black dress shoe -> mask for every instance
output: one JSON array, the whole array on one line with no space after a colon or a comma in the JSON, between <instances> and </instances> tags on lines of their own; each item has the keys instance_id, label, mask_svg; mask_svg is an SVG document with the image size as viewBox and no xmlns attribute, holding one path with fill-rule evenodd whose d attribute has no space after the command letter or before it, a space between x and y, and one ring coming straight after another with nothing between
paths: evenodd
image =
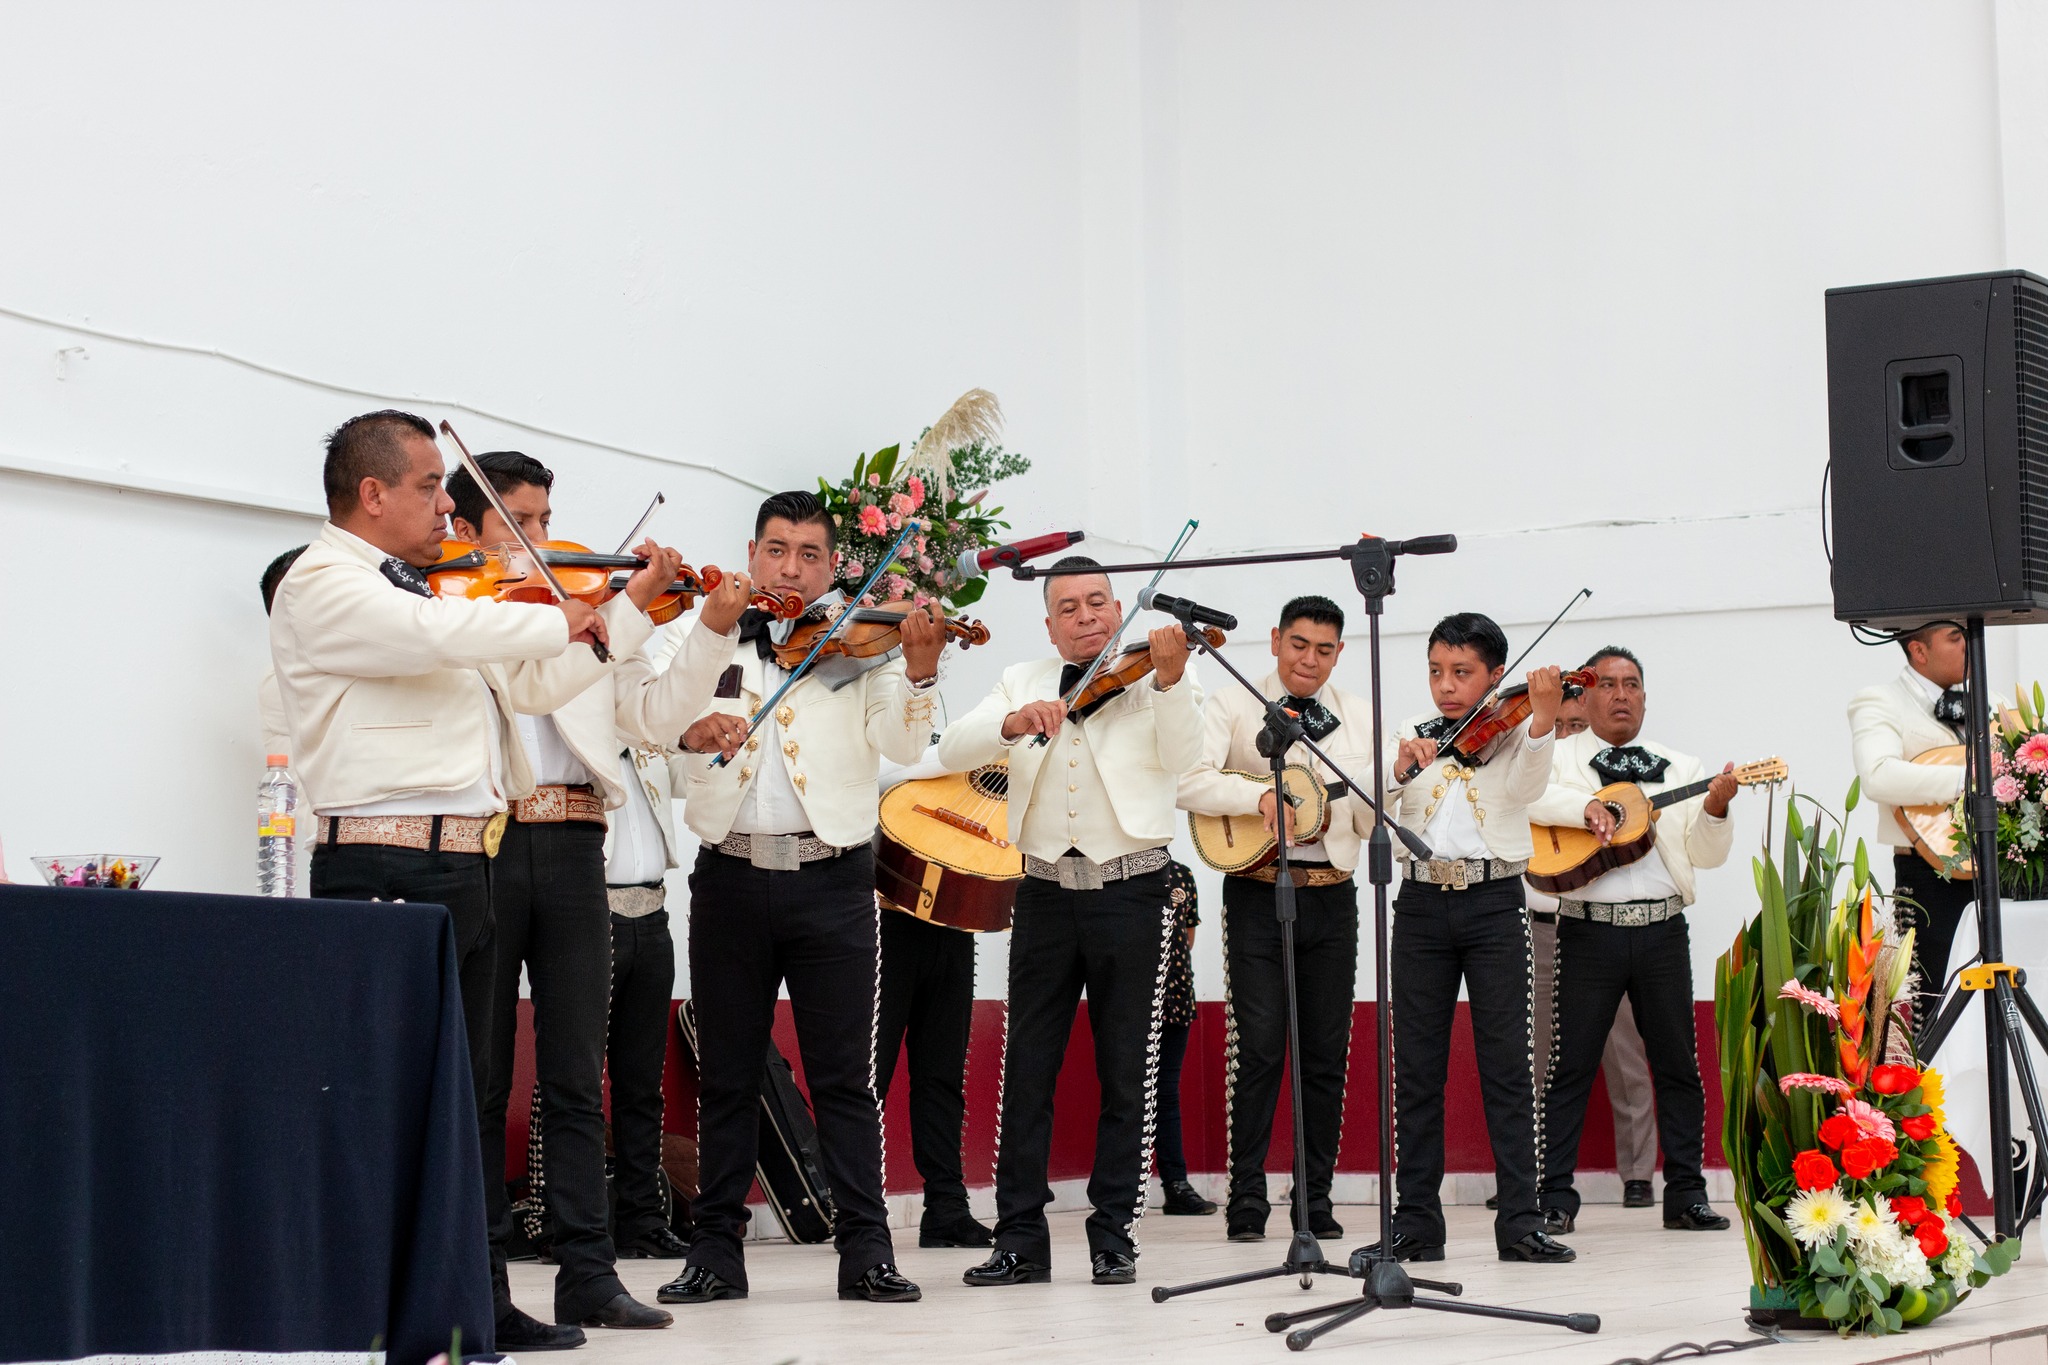
<instances>
[{"instance_id":1,"label":"black dress shoe","mask_svg":"<svg viewBox=\"0 0 2048 1365\"><path fill-rule=\"evenodd\" d=\"M902 1303L915 1302L921 1299L921 1289L899 1273L894 1265L884 1262L871 1267L853 1284L837 1291L840 1300L863 1300L879 1303Z\"/></svg>"},{"instance_id":2,"label":"black dress shoe","mask_svg":"<svg viewBox=\"0 0 2048 1365\"><path fill-rule=\"evenodd\" d=\"M987 1247L993 1245L993 1234L991 1229L968 1214L964 1213L951 1219L921 1224L918 1244L920 1248L942 1248Z\"/></svg>"},{"instance_id":3,"label":"black dress shoe","mask_svg":"<svg viewBox=\"0 0 2048 1365\"><path fill-rule=\"evenodd\" d=\"M1499 1206L1499 1197L1497 1194L1489 1197L1485 1200L1485 1208L1491 1211L1497 1211Z\"/></svg>"},{"instance_id":4,"label":"black dress shoe","mask_svg":"<svg viewBox=\"0 0 2048 1365\"><path fill-rule=\"evenodd\" d=\"M582 1326L629 1330L666 1328L673 1323L673 1314L639 1303L629 1293L620 1292L596 1311L583 1317Z\"/></svg>"},{"instance_id":5,"label":"black dress shoe","mask_svg":"<svg viewBox=\"0 0 2048 1365\"><path fill-rule=\"evenodd\" d=\"M1543 1231L1552 1236L1575 1231L1576 1223L1576 1214L1562 1209L1547 1209L1542 1211Z\"/></svg>"},{"instance_id":6,"label":"black dress shoe","mask_svg":"<svg viewBox=\"0 0 2048 1365\"><path fill-rule=\"evenodd\" d=\"M966 1285L975 1287L1041 1283L1050 1282L1050 1267L1029 1261L1019 1253L999 1248L995 1250L987 1261L964 1272L962 1279Z\"/></svg>"},{"instance_id":7,"label":"black dress shoe","mask_svg":"<svg viewBox=\"0 0 2048 1365\"><path fill-rule=\"evenodd\" d=\"M1395 1233L1393 1237L1393 1259L1402 1262L1439 1262L1445 1259L1445 1250L1442 1244L1423 1244L1411 1239L1407 1234ZM1353 1251L1349 1263L1351 1274L1356 1277L1364 1277L1371 1262L1382 1259L1381 1244L1376 1242Z\"/></svg>"},{"instance_id":8,"label":"black dress shoe","mask_svg":"<svg viewBox=\"0 0 2048 1365\"><path fill-rule=\"evenodd\" d=\"M1499 1259L1503 1261L1522 1261L1543 1264L1567 1263L1576 1260L1576 1252L1543 1232L1533 1232L1499 1251Z\"/></svg>"},{"instance_id":9,"label":"black dress shoe","mask_svg":"<svg viewBox=\"0 0 2048 1365\"><path fill-rule=\"evenodd\" d=\"M1264 1239L1267 1213L1254 1207L1238 1207L1230 1210L1227 1215L1226 1234L1228 1240L1234 1242L1256 1242Z\"/></svg>"},{"instance_id":10,"label":"black dress shoe","mask_svg":"<svg viewBox=\"0 0 2048 1365\"><path fill-rule=\"evenodd\" d=\"M1344 1229L1334 1218L1332 1210L1325 1208L1310 1208L1310 1230L1319 1240L1337 1240L1343 1237ZM1290 1210L1290 1227L1295 1226Z\"/></svg>"},{"instance_id":11,"label":"black dress shoe","mask_svg":"<svg viewBox=\"0 0 2048 1365\"><path fill-rule=\"evenodd\" d=\"M1091 1263L1093 1283L1097 1285L1126 1285L1135 1283L1135 1259L1131 1255L1113 1251L1102 1251L1094 1254Z\"/></svg>"},{"instance_id":12,"label":"black dress shoe","mask_svg":"<svg viewBox=\"0 0 2048 1365\"><path fill-rule=\"evenodd\" d=\"M1186 1179L1166 1183L1164 1187L1165 1192L1161 1210L1165 1215L1186 1216L1212 1215L1218 1210L1218 1205L1204 1197Z\"/></svg>"},{"instance_id":13,"label":"black dress shoe","mask_svg":"<svg viewBox=\"0 0 2048 1365\"><path fill-rule=\"evenodd\" d=\"M746 1299L747 1290L728 1283L704 1266L694 1265L688 1267L674 1280L661 1286L657 1292L657 1301L668 1304L695 1304L727 1299Z\"/></svg>"},{"instance_id":14,"label":"black dress shoe","mask_svg":"<svg viewBox=\"0 0 2048 1365\"><path fill-rule=\"evenodd\" d=\"M1666 1229L1697 1231L1724 1230L1730 1227L1730 1219L1715 1213L1710 1204L1702 1201L1690 1204L1674 1215L1667 1210L1663 1223Z\"/></svg>"},{"instance_id":15,"label":"black dress shoe","mask_svg":"<svg viewBox=\"0 0 2048 1365\"><path fill-rule=\"evenodd\" d=\"M545 1324L513 1306L496 1322L495 1337L501 1351L542 1351L571 1349L585 1345L586 1337L582 1329L574 1325Z\"/></svg>"},{"instance_id":16,"label":"black dress shoe","mask_svg":"<svg viewBox=\"0 0 2048 1365\"><path fill-rule=\"evenodd\" d=\"M668 1227L662 1226L632 1241L619 1244L616 1255L621 1258L683 1259L689 1254L690 1244L679 1237Z\"/></svg>"},{"instance_id":17,"label":"black dress shoe","mask_svg":"<svg viewBox=\"0 0 2048 1365\"><path fill-rule=\"evenodd\" d=\"M1652 1182L1648 1180L1631 1180L1625 1182L1623 1204L1624 1208L1647 1208L1654 1207L1656 1202Z\"/></svg>"}]
</instances>

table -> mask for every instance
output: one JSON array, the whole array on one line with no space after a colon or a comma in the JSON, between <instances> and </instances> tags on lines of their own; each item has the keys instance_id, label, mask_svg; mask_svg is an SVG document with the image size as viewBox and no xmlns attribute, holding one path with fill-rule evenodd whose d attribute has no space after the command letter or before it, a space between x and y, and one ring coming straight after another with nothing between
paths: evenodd
<instances>
[{"instance_id":1,"label":"table","mask_svg":"<svg viewBox=\"0 0 2048 1365\"><path fill-rule=\"evenodd\" d=\"M380 1337L393 1365L413 1365L446 1348L458 1324L465 1354L490 1350L493 1315L475 1110L450 916L440 906L0 886L0 1361L64 1359L102 1353L321 1352L357 1365Z\"/></svg>"},{"instance_id":2,"label":"table","mask_svg":"<svg viewBox=\"0 0 2048 1365\"><path fill-rule=\"evenodd\" d=\"M1970 992L1967 1006L1937 1053L1925 1061L1944 1076L1946 1125L1957 1144L1974 1158L1988 1190L1990 1178L1990 1134L1987 1055L1982 1004L1991 992ZM2004 960L2025 969L2029 977L2029 993L2048 1010L2048 919L2048 901L2001 900L2000 911ZM1950 957L1949 972L1979 959L1979 924L1974 903L1961 916ZM2008 1061L2011 1127L2014 1138L2031 1152L2032 1141L2018 1080ZM2048 1087L2048 1059L2027 1032L2026 1037L2037 1078Z\"/></svg>"}]
</instances>

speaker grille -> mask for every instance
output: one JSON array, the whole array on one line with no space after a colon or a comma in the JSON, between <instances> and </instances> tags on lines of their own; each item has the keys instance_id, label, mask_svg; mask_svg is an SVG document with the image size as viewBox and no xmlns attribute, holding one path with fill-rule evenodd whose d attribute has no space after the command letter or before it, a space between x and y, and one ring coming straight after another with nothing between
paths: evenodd
<instances>
[{"instance_id":1,"label":"speaker grille","mask_svg":"<svg viewBox=\"0 0 2048 1365\"><path fill-rule=\"evenodd\" d=\"M2015 280L2014 303L2019 456L2018 465L2021 490L2020 511L2023 577L2029 592L2048 592L2048 291L2029 278Z\"/></svg>"}]
</instances>

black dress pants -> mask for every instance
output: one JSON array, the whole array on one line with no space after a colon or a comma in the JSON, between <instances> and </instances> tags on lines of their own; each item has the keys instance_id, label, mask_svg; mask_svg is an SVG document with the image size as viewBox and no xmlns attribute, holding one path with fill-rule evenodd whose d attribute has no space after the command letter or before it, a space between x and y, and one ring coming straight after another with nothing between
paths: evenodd
<instances>
[{"instance_id":1,"label":"black dress pants","mask_svg":"<svg viewBox=\"0 0 2048 1365\"><path fill-rule=\"evenodd\" d=\"M479 1116L483 1114L492 1065L490 1014L496 970L495 932L491 901L491 860L481 853L430 852L383 846L322 844L315 847L310 871L310 895L324 899L377 900L443 904L453 919L472 1078ZM492 1240L490 1251L494 1295L499 1317L510 1303L502 1243ZM503 1199L503 1119L498 1123L498 1165L482 1165L487 1212L494 1188ZM489 1353L493 1343L484 1340L477 1349ZM480 1139L487 1133L480 1116Z\"/></svg>"},{"instance_id":2,"label":"black dress pants","mask_svg":"<svg viewBox=\"0 0 2048 1365\"><path fill-rule=\"evenodd\" d=\"M1702 1170L1705 1100L1697 1053L1689 935L1683 914L1646 926L1622 927L1561 915L1557 924L1553 1060L1544 1099L1545 1160L1541 1186L1542 1207L1577 1214L1581 1200L1572 1182L1591 1090L1621 998L1629 998L1651 1071L1664 1174L1664 1208L1669 1217L1707 1198Z\"/></svg>"},{"instance_id":3,"label":"black dress pants","mask_svg":"<svg viewBox=\"0 0 2048 1365\"><path fill-rule=\"evenodd\" d=\"M688 1261L743 1289L748 1286L742 1246L758 1148L761 1085L779 988L786 981L827 1180L834 1196L839 1288L850 1288L869 1268L894 1261L883 1191L882 1123L874 1085L880 963L872 852L862 847L788 871L769 871L707 847L700 850L690 881L689 961L700 1054L698 1124L700 1195L693 1207L696 1229Z\"/></svg>"},{"instance_id":4,"label":"black dress pants","mask_svg":"<svg viewBox=\"0 0 2048 1365\"><path fill-rule=\"evenodd\" d=\"M1282 943L1271 884L1232 875L1224 879L1224 938L1228 1012L1229 1213L1252 1208L1262 1216L1270 1211L1265 1168L1287 1057L1287 1018ZM1348 881L1335 886L1296 888L1295 967L1300 1020L1308 1202L1311 1209L1328 1212L1341 1132L1354 995L1358 938L1356 884Z\"/></svg>"},{"instance_id":5,"label":"black dress pants","mask_svg":"<svg viewBox=\"0 0 2048 1365\"><path fill-rule=\"evenodd\" d=\"M1027 876L1018 887L1009 957L1008 1015L996 1180L998 1215L994 1244L1043 1266L1052 1264L1045 1208L1052 1198L1048 1178L1055 1090L1080 998L1086 993L1101 1099L1088 1195L1094 1210L1085 1224L1090 1251L1136 1255L1135 1222L1143 1212L1154 1123L1154 1073L1163 993L1166 937L1177 929L1164 870L1083 891L1062 889L1057 883Z\"/></svg>"},{"instance_id":6,"label":"black dress pants","mask_svg":"<svg viewBox=\"0 0 2048 1365\"><path fill-rule=\"evenodd\" d=\"M541 1169L533 1174L554 1225L553 1254L558 1262L554 1310L558 1321L577 1323L625 1290L616 1273L604 1181L602 1078L611 974L610 914L603 873L604 826L588 821L532 824L510 822L491 870L498 948L494 1006L492 1080L482 1117L489 1216L494 1244L501 1247L511 1231L512 1217L504 1186L506 1114L511 1088L521 965L525 965L533 1006L536 1078L543 1124Z\"/></svg>"},{"instance_id":7,"label":"black dress pants","mask_svg":"<svg viewBox=\"0 0 2048 1365\"><path fill-rule=\"evenodd\" d=\"M1914 998L1914 1025L1916 1033L1923 1033L1929 1027L1949 970L1956 932L1964 909L1975 900L1975 880L1948 880L1911 849L1899 849L1894 856L1894 893L1903 899L1901 921L1915 930L1914 964L1921 981ZM1964 961L1975 954L1977 945L1963 944Z\"/></svg>"},{"instance_id":8,"label":"black dress pants","mask_svg":"<svg viewBox=\"0 0 2048 1365\"><path fill-rule=\"evenodd\" d=\"M659 1174L663 1128L663 1079L676 963L668 912L662 908L640 916L611 915L611 1003L607 1047L614 1158L613 1193L615 1238L618 1243L631 1243L666 1226Z\"/></svg>"},{"instance_id":9,"label":"black dress pants","mask_svg":"<svg viewBox=\"0 0 2048 1365\"><path fill-rule=\"evenodd\" d=\"M1186 1052L1192 1025L1182 1022L1162 1024L1160 1035L1159 1061L1154 1083L1157 1115L1155 1127L1154 1164L1163 1183L1168 1184L1189 1179L1185 1156L1182 1112L1180 1092Z\"/></svg>"},{"instance_id":10,"label":"black dress pants","mask_svg":"<svg viewBox=\"0 0 2048 1365\"><path fill-rule=\"evenodd\" d=\"M962 1167L961 1147L964 1118L964 1078L974 999L975 935L889 909L880 918L881 970L879 1021L876 1049L876 1089L879 1100L886 1101L899 1055L907 1043L913 1157L924 1187L923 1225L936 1226L967 1216L970 1211Z\"/></svg>"},{"instance_id":11,"label":"black dress pants","mask_svg":"<svg viewBox=\"0 0 2048 1365\"><path fill-rule=\"evenodd\" d=\"M1405 880L1396 901L1391 950L1398 1175L1394 1231L1424 1245L1442 1245L1447 1237L1439 1192L1444 1172L1444 1096L1460 979L1465 982L1498 1195L1494 1237L1502 1250L1542 1227L1537 1198L1540 1160L1536 1134L1531 1003L1532 973L1528 920L1519 876L1478 883L1462 891Z\"/></svg>"}]
</instances>

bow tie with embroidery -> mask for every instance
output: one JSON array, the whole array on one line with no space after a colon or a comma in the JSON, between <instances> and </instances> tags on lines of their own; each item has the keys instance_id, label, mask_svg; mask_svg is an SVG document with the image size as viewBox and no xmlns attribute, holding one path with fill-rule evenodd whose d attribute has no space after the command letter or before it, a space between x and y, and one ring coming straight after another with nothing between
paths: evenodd
<instances>
[{"instance_id":1,"label":"bow tie with embroidery","mask_svg":"<svg viewBox=\"0 0 2048 1365\"><path fill-rule=\"evenodd\" d=\"M387 579L402 590L425 597L431 597L435 595L424 573L418 568L396 557L387 557L380 566L380 570Z\"/></svg>"},{"instance_id":2,"label":"bow tie with embroidery","mask_svg":"<svg viewBox=\"0 0 2048 1365\"><path fill-rule=\"evenodd\" d=\"M1965 726L1967 715L1964 689L1951 687L1944 690L1934 704L1933 713L1937 720L1951 727L1959 730Z\"/></svg>"},{"instance_id":3,"label":"bow tie with embroidery","mask_svg":"<svg viewBox=\"0 0 2048 1365\"><path fill-rule=\"evenodd\" d=\"M1641 746L1608 746L1590 758L1589 765L1607 784L1622 782L1644 783L1661 781L1671 760L1656 755Z\"/></svg>"},{"instance_id":4,"label":"bow tie with embroidery","mask_svg":"<svg viewBox=\"0 0 2048 1365\"><path fill-rule=\"evenodd\" d=\"M1290 694L1280 699L1280 704L1297 715L1308 738L1313 741L1320 742L1341 725L1339 719L1317 699L1298 697Z\"/></svg>"}]
</instances>

